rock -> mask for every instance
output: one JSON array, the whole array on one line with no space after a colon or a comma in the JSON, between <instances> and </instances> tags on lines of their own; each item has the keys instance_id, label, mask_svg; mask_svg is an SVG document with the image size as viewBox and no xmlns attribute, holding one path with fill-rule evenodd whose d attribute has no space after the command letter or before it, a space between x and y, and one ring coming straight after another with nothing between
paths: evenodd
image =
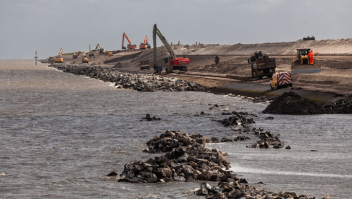
<instances>
[{"instance_id":1,"label":"rock","mask_svg":"<svg viewBox=\"0 0 352 199\"><path fill-rule=\"evenodd\" d=\"M292 147L288 146L284 149L292 149L290 148Z\"/></svg>"},{"instance_id":2,"label":"rock","mask_svg":"<svg viewBox=\"0 0 352 199\"><path fill-rule=\"evenodd\" d=\"M109 174L106 175L109 176L117 176L118 174L117 173L113 171L114 172L110 172Z\"/></svg>"}]
</instances>

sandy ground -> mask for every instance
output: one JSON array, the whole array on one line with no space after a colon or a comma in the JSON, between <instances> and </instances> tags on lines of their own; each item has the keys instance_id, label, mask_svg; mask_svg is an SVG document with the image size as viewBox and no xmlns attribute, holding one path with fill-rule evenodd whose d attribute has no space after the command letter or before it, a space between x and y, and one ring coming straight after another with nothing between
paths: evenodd
<instances>
[{"instance_id":1,"label":"sandy ground","mask_svg":"<svg viewBox=\"0 0 352 199\"><path fill-rule=\"evenodd\" d=\"M293 42L286 42L255 44L246 44L224 45L215 44L187 45L179 45L173 46L175 53L179 56L184 56L189 58L188 72L184 73L162 74L165 75L174 76L210 87L220 87L233 82L239 82L243 83L242 89L246 89L246 84L255 84L259 86L269 86L270 79L266 78L259 80L251 78L250 66L247 61L250 55L256 51L262 51L272 58L276 58L277 67L277 71L290 71L292 59L292 54L298 48L312 48L315 53L319 53L319 56L315 55L316 63L321 65L322 69L321 73L311 74L296 74L292 75L293 83L293 89L335 93L344 95L347 94L352 94L352 39L344 39L326 40L306 41L300 40ZM153 49L147 50L129 50L113 51L114 55L110 58L107 53L101 54L97 51L87 53L95 55L89 59L89 65L101 65L107 67L114 67L127 72L152 73L153 69L140 71L138 63L142 60L149 60L150 65L153 66ZM163 47L158 47L158 54L157 65L159 66L164 64L163 60L168 54L167 50ZM81 55L77 58L73 60L72 55L64 55L64 61L68 63L81 63ZM220 56L220 64L214 65L214 59L215 55Z\"/></svg>"}]
</instances>

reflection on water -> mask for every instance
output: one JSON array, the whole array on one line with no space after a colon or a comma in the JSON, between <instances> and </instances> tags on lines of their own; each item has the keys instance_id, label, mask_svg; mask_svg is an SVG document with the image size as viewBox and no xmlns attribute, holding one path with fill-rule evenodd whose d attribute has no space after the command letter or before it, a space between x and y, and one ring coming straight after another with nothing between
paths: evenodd
<instances>
[{"instance_id":1,"label":"reflection on water","mask_svg":"<svg viewBox=\"0 0 352 199\"><path fill-rule=\"evenodd\" d=\"M218 149L228 153L235 173L245 178L252 184L274 190L295 191L299 194L305 194L319 198L327 194L334 198L348 198L352 193L350 184L352 171L351 138L351 115L287 116L274 116L274 120L264 120L268 116L260 113L268 104L253 104L244 99L208 93L188 92L175 93L167 92L144 93L128 90L118 90L109 83L61 72L43 65L35 65L30 61L11 61L1 60L0 65L0 136L0 193L9 198L139 198L197 198L192 192L200 183L133 184L119 183L105 175L112 171L121 172L125 163L137 160L145 160L155 155L141 153L148 140L168 129L219 137L236 133L211 120L225 118L221 114L222 110L247 111L257 115L253 127L260 127L280 134L280 139L293 148L291 150L279 149L247 149L245 145L256 141L252 139L242 142L213 144L207 146ZM148 113L160 117L161 121L149 122L140 120ZM210 110L214 104L225 105ZM197 116L202 111L210 115ZM255 184L261 181L265 184Z\"/></svg>"}]
</instances>

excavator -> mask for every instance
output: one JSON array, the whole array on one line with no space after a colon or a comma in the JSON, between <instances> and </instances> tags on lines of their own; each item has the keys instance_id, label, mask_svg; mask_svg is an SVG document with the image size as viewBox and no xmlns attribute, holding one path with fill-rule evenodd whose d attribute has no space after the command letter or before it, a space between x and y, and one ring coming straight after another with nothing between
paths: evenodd
<instances>
[{"instance_id":1,"label":"excavator","mask_svg":"<svg viewBox=\"0 0 352 199\"><path fill-rule=\"evenodd\" d=\"M81 53L81 51L78 51L76 55L76 53L73 53L73 58L78 58L78 57Z\"/></svg>"},{"instance_id":2,"label":"excavator","mask_svg":"<svg viewBox=\"0 0 352 199\"><path fill-rule=\"evenodd\" d=\"M156 36L158 36L170 54L171 55L164 59L165 61L165 69L166 73L172 73L173 71L174 70L187 71L187 66L185 65L189 64L189 58L180 57L176 57L175 53L174 52L166 39L162 34L158 28L157 29L157 24L154 24L153 31L153 47L154 63L154 67L155 71L158 67L157 64L157 51L156 40Z\"/></svg>"},{"instance_id":3,"label":"excavator","mask_svg":"<svg viewBox=\"0 0 352 199\"><path fill-rule=\"evenodd\" d=\"M57 63L63 63L62 52L62 50L63 52L62 47L59 52L59 55L55 58L54 62Z\"/></svg>"},{"instance_id":4,"label":"excavator","mask_svg":"<svg viewBox=\"0 0 352 199\"><path fill-rule=\"evenodd\" d=\"M128 45L127 43L127 49L137 49L137 45L134 44L133 46L132 43L125 33L124 31L122 39L122 49L126 49L126 47L124 45L124 38L126 38L129 43Z\"/></svg>"},{"instance_id":5,"label":"excavator","mask_svg":"<svg viewBox=\"0 0 352 199\"><path fill-rule=\"evenodd\" d=\"M315 63L314 58L314 54L311 48L302 48L301 49L297 49L296 55L294 54L291 55L293 56L292 59L291 72L292 74L299 73L317 73L321 72L321 66L317 63ZM318 56L320 55L318 54L317 54Z\"/></svg>"},{"instance_id":6,"label":"excavator","mask_svg":"<svg viewBox=\"0 0 352 199\"><path fill-rule=\"evenodd\" d=\"M150 44L148 44L148 37L147 34L143 42L143 43L140 44L139 48L145 50L146 49L150 49Z\"/></svg>"},{"instance_id":7,"label":"excavator","mask_svg":"<svg viewBox=\"0 0 352 199\"><path fill-rule=\"evenodd\" d=\"M101 47L99 43L98 43L95 49L95 50L99 50L99 53L105 53L105 49Z\"/></svg>"},{"instance_id":8,"label":"excavator","mask_svg":"<svg viewBox=\"0 0 352 199\"><path fill-rule=\"evenodd\" d=\"M82 63L88 63L88 58L86 54L86 52L82 58Z\"/></svg>"}]
</instances>

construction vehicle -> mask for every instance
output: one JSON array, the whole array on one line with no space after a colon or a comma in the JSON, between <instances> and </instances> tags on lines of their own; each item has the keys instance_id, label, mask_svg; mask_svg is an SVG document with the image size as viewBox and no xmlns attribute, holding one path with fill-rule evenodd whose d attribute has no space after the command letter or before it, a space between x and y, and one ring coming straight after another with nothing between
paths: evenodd
<instances>
[{"instance_id":1,"label":"construction vehicle","mask_svg":"<svg viewBox=\"0 0 352 199\"><path fill-rule=\"evenodd\" d=\"M78 51L76 55L76 53L73 53L73 58L77 58L81 53L81 51Z\"/></svg>"},{"instance_id":2,"label":"construction vehicle","mask_svg":"<svg viewBox=\"0 0 352 199\"><path fill-rule=\"evenodd\" d=\"M313 36L311 37L307 36L309 37L304 37L303 40L315 40L315 37Z\"/></svg>"},{"instance_id":3,"label":"construction vehicle","mask_svg":"<svg viewBox=\"0 0 352 199\"><path fill-rule=\"evenodd\" d=\"M54 60L53 56L50 56L48 60L48 62L53 63L54 61Z\"/></svg>"},{"instance_id":4,"label":"construction vehicle","mask_svg":"<svg viewBox=\"0 0 352 199\"><path fill-rule=\"evenodd\" d=\"M126 49L126 47L124 45L124 38L126 38L129 43L128 45L127 43L127 49L137 49L137 45L133 44L132 46L132 43L125 33L124 31L122 39L122 49Z\"/></svg>"},{"instance_id":5,"label":"construction vehicle","mask_svg":"<svg viewBox=\"0 0 352 199\"><path fill-rule=\"evenodd\" d=\"M276 62L275 58L270 58L265 54L262 53L262 51L258 51L260 52L255 52L248 60L249 65L250 63L251 69L251 73L253 78L257 78L261 79L262 77L266 76L270 79L275 72L276 68Z\"/></svg>"},{"instance_id":6,"label":"construction vehicle","mask_svg":"<svg viewBox=\"0 0 352 199\"><path fill-rule=\"evenodd\" d=\"M147 60L141 60L139 64L140 66L140 70L144 70L145 69L150 70L150 68L149 61Z\"/></svg>"},{"instance_id":7,"label":"construction vehicle","mask_svg":"<svg viewBox=\"0 0 352 199\"><path fill-rule=\"evenodd\" d=\"M62 47L59 52L59 55L55 58L54 62L57 63L63 63L62 52L62 50L63 52Z\"/></svg>"},{"instance_id":8,"label":"construction vehicle","mask_svg":"<svg viewBox=\"0 0 352 199\"><path fill-rule=\"evenodd\" d=\"M86 54L86 52L82 58L82 63L88 63L88 58Z\"/></svg>"},{"instance_id":9,"label":"construction vehicle","mask_svg":"<svg viewBox=\"0 0 352 199\"><path fill-rule=\"evenodd\" d=\"M292 59L291 72L292 74L299 73L317 73L321 72L321 67L318 63L314 63L314 54L312 50L308 48L304 48L300 49L297 49L296 55L294 54L291 55L293 56Z\"/></svg>"},{"instance_id":10,"label":"construction vehicle","mask_svg":"<svg viewBox=\"0 0 352 199\"><path fill-rule=\"evenodd\" d=\"M285 87L289 86L292 87L292 83L291 74L288 72L278 72L274 74L273 74L270 82L270 86L272 90L275 89L277 89L281 87Z\"/></svg>"},{"instance_id":11,"label":"construction vehicle","mask_svg":"<svg viewBox=\"0 0 352 199\"><path fill-rule=\"evenodd\" d=\"M157 35L166 48L170 55L164 59L165 63L165 69L166 73L170 73L174 70L187 71L187 66L185 65L189 64L189 58L180 57L176 57L176 56L173 50L165 38L157 27L157 24L154 24L153 33L153 46L154 64L154 68L156 71L158 67L157 64L157 50L156 41L156 37Z\"/></svg>"},{"instance_id":12,"label":"construction vehicle","mask_svg":"<svg viewBox=\"0 0 352 199\"><path fill-rule=\"evenodd\" d=\"M96 50L98 50L100 54L103 53L105 53L105 49L101 47L99 43L98 43L95 49Z\"/></svg>"},{"instance_id":13,"label":"construction vehicle","mask_svg":"<svg viewBox=\"0 0 352 199\"><path fill-rule=\"evenodd\" d=\"M108 54L109 57L114 55L113 54L111 51L110 51Z\"/></svg>"},{"instance_id":14,"label":"construction vehicle","mask_svg":"<svg viewBox=\"0 0 352 199\"><path fill-rule=\"evenodd\" d=\"M147 34L143 42L143 43L140 44L139 49L144 49L142 50L149 49L150 49L150 44L148 42L148 37Z\"/></svg>"}]
</instances>

